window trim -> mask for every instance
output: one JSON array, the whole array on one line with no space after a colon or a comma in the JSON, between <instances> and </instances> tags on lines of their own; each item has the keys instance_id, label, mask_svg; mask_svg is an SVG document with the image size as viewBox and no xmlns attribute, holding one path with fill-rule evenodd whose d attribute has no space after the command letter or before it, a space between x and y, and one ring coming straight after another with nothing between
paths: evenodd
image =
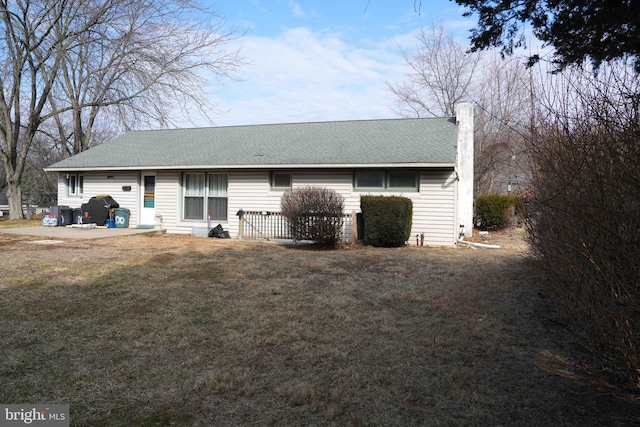
<instances>
[{"instance_id":1,"label":"window trim","mask_svg":"<svg viewBox=\"0 0 640 427\"><path fill-rule=\"evenodd\" d=\"M419 191L420 172L416 170L411 170L394 169L386 171L387 178L386 183L386 188L391 190L404 191ZM405 187L400 187L392 186L391 183L392 173L402 173L407 174L412 173L414 180L414 185Z\"/></svg>"},{"instance_id":2,"label":"window trim","mask_svg":"<svg viewBox=\"0 0 640 427\"><path fill-rule=\"evenodd\" d=\"M211 221L228 222L229 213L228 209L229 193L228 195L229 180L229 176L228 172L212 171L183 171L181 179L181 202L182 206L180 215L181 221L190 222L204 222L208 220L207 216L210 214L209 209L209 199L226 199L227 203L227 207L224 218L211 218ZM203 217L199 218L186 218L186 198L198 198L202 206ZM210 188L210 177L213 175L224 175L226 178L226 187L224 196L212 193ZM202 187L195 189L197 194L187 195L186 181L189 175L203 175Z\"/></svg>"},{"instance_id":3,"label":"window trim","mask_svg":"<svg viewBox=\"0 0 640 427\"><path fill-rule=\"evenodd\" d=\"M270 189L278 191L286 191L291 190L293 182L293 175L291 171L283 171L277 170L279 171L271 171L270 176ZM289 186L280 186L276 185L276 175L284 175L288 176L289 180Z\"/></svg>"},{"instance_id":4,"label":"window trim","mask_svg":"<svg viewBox=\"0 0 640 427\"><path fill-rule=\"evenodd\" d=\"M229 186L229 174L225 172L208 172L205 176L205 203L206 207L205 212L207 215L211 215L211 211L209 209L211 199L212 200L225 200L224 218L217 218L211 217L211 220L214 221L227 222L228 220L229 212L228 208L229 196L228 190ZM211 188L211 180L212 176L224 176L226 185L224 189L224 195L219 194Z\"/></svg>"},{"instance_id":5,"label":"window trim","mask_svg":"<svg viewBox=\"0 0 640 427\"><path fill-rule=\"evenodd\" d=\"M354 178L353 183L354 189L363 190L384 190L386 187L386 175L385 170L375 170L366 169L362 170L356 170L354 173ZM362 186L358 185L358 181L359 175L372 174L372 173L381 176L381 186Z\"/></svg>"},{"instance_id":6,"label":"window trim","mask_svg":"<svg viewBox=\"0 0 640 427\"><path fill-rule=\"evenodd\" d=\"M65 174L65 183L68 197L82 197L84 188L84 174L80 173ZM72 180L74 181L73 186L72 185Z\"/></svg>"}]
</instances>

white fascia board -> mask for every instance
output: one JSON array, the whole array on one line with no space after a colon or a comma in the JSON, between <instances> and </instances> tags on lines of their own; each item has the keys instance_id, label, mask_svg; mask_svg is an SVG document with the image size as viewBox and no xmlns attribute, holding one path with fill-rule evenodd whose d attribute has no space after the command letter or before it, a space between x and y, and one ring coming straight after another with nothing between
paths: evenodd
<instances>
[{"instance_id":1,"label":"white fascia board","mask_svg":"<svg viewBox=\"0 0 640 427\"><path fill-rule=\"evenodd\" d=\"M44 172L59 172L82 171L86 172L97 171L114 171L112 170L125 171L160 170L186 170L219 169L237 170L256 169L341 169L384 168L388 169L393 168L451 168L455 167L455 163L385 163L383 164L376 163L372 164L297 164L233 165L196 165L156 166L140 166L118 167L87 167L65 168L44 168Z\"/></svg>"}]
</instances>

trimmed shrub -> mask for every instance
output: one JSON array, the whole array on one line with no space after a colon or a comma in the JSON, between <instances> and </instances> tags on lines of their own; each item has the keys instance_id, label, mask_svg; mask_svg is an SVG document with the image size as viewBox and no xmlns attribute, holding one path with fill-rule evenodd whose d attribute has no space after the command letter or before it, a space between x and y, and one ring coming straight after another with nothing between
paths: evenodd
<instances>
[{"instance_id":1,"label":"trimmed shrub","mask_svg":"<svg viewBox=\"0 0 640 427\"><path fill-rule=\"evenodd\" d=\"M475 202L475 223L479 229L504 229L509 223L509 218L512 211L517 205L517 200L514 196L510 196L497 194L491 194L478 197Z\"/></svg>"},{"instance_id":2,"label":"trimmed shrub","mask_svg":"<svg viewBox=\"0 0 640 427\"><path fill-rule=\"evenodd\" d=\"M382 247L397 247L402 246L406 243L410 236L412 224L412 202L409 198L394 196L361 196L361 209L364 221L365 238L365 242L373 246Z\"/></svg>"},{"instance_id":3,"label":"trimmed shrub","mask_svg":"<svg viewBox=\"0 0 640 427\"><path fill-rule=\"evenodd\" d=\"M294 237L301 240L310 240L321 246L334 248L338 245L343 222L343 212L344 198L334 190L320 187L302 187L286 192L281 199L281 207L282 213L287 219L291 228L291 232Z\"/></svg>"}]
</instances>

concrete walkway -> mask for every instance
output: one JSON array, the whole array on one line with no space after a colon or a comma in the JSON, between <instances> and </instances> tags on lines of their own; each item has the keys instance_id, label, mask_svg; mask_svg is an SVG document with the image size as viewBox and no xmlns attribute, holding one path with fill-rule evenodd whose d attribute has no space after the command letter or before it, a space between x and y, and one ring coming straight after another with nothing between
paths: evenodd
<instances>
[{"instance_id":1,"label":"concrete walkway","mask_svg":"<svg viewBox=\"0 0 640 427\"><path fill-rule=\"evenodd\" d=\"M153 234L162 233L162 230L150 229L124 228L114 228L98 227L91 229L87 229L71 227L50 227L42 226L40 227L33 227L0 229L0 233L19 235L34 236L40 237L44 239L58 240L73 239L99 239L103 238L123 236L139 234Z\"/></svg>"}]
</instances>

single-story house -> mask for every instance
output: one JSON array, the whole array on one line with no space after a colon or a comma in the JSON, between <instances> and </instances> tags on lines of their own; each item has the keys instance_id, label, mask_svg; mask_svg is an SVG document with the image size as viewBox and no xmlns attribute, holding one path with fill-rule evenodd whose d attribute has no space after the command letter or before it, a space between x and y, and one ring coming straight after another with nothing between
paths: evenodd
<instances>
[{"instance_id":1,"label":"single-story house","mask_svg":"<svg viewBox=\"0 0 640 427\"><path fill-rule=\"evenodd\" d=\"M345 197L345 214L360 212L360 195L402 195L413 200L412 236L422 235L427 245L455 245L461 232L470 236L473 222L473 107L468 102L457 105L456 117L341 121L136 131L128 132L112 140L49 166L46 171L58 173L58 205L77 208L94 196L107 194L130 212L129 227L158 226L170 233L191 233L195 230L220 224L234 237L241 237L242 212L279 213L281 196L289 189L304 186L320 186L334 189Z\"/></svg>"}]
</instances>

